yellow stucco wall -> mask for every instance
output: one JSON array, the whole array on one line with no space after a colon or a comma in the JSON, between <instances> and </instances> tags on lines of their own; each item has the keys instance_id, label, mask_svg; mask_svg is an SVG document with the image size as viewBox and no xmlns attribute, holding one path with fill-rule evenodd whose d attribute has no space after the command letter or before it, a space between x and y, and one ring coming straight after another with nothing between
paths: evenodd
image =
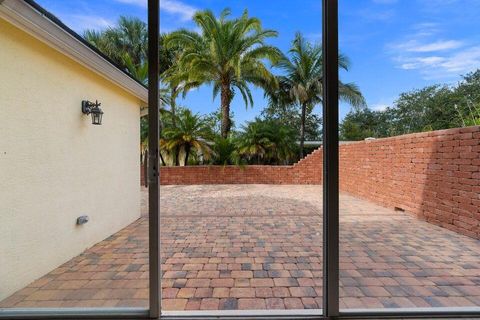
<instances>
[{"instance_id":1,"label":"yellow stucco wall","mask_svg":"<svg viewBox=\"0 0 480 320\"><path fill-rule=\"evenodd\" d=\"M0 19L0 300L6 297L137 219L140 215L139 164L139 125L140 101L120 88L6 22ZM81 114L81 100L99 100L105 113L102 126L92 126L91 117ZM91 220L85 225L76 227L76 217L87 214Z\"/></svg>"}]
</instances>

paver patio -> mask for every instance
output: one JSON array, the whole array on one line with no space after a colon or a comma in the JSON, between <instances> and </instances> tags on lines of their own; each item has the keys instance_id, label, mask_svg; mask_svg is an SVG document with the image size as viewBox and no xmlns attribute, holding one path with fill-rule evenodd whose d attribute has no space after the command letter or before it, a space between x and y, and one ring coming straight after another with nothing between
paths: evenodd
<instances>
[{"instance_id":1,"label":"paver patio","mask_svg":"<svg viewBox=\"0 0 480 320\"><path fill-rule=\"evenodd\" d=\"M163 308L169 310L244 309L292 309L321 308L322 284L322 259L321 186L212 185L208 186L162 186L161 191L163 287ZM452 307L480 306L480 242L419 220L405 213L384 208L342 193L341 201L341 308ZM148 306L148 227L144 196L142 218L31 284L0 303L0 307L83 307Z\"/></svg>"}]
</instances>

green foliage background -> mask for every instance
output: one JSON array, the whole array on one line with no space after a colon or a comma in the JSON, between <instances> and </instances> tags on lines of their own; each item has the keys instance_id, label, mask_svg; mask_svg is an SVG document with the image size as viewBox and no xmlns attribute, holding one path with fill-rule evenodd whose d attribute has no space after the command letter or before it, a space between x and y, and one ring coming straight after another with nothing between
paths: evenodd
<instances>
[{"instance_id":1,"label":"green foliage background","mask_svg":"<svg viewBox=\"0 0 480 320\"><path fill-rule=\"evenodd\" d=\"M362 140L368 137L380 138L411 133L469 126L480 125L480 69L464 76L462 80L456 86L434 85L401 94L393 106L381 111L376 111L366 108L350 112L341 123L340 132L341 139L351 141Z\"/></svg>"}]
</instances>

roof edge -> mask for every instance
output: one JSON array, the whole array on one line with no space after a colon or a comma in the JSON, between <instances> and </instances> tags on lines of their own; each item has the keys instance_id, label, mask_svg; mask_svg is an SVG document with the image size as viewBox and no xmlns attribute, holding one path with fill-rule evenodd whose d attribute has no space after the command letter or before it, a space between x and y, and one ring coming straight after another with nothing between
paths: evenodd
<instances>
[{"instance_id":1,"label":"roof edge","mask_svg":"<svg viewBox=\"0 0 480 320\"><path fill-rule=\"evenodd\" d=\"M106 79L122 88L145 103L148 103L148 89L125 71L120 68L106 56L97 49L78 34L64 24L52 14L47 11L32 0L0 0L0 17L44 43L67 56Z\"/></svg>"}]
</instances>

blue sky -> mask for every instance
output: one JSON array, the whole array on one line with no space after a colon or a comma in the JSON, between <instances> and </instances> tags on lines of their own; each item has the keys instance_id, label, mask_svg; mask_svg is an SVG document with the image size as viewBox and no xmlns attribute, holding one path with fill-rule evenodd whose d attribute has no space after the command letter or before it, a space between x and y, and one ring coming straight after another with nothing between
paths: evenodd
<instances>
[{"instance_id":1,"label":"blue sky","mask_svg":"<svg viewBox=\"0 0 480 320\"><path fill-rule=\"evenodd\" d=\"M340 0L340 50L349 57L352 63L351 70L340 75L343 81L357 83L366 98L370 108L380 110L393 103L400 93L435 83L453 84L459 80L461 75L480 67L480 0ZM161 0L161 31L166 32L182 27L195 29L191 16L196 10L209 8L217 12L228 6L232 10L233 16L238 15L247 7L251 15L261 18L265 28L279 30L279 36L269 42L286 52L296 32L300 31L311 41L321 41L321 0L315 0ZM134 16L146 20L147 13L146 6L147 0L78 0L74 1L52 0L37 0L41 5L56 15L65 23L81 34L86 28L101 29L114 25L119 15ZM187 98L178 102L202 114L216 110L219 105L219 100L213 101L210 87L204 87L188 94ZM246 110L242 98L236 97L232 104L237 126L259 115L265 104L262 90L254 90L255 106ZM340 113L342 118L351 108L342 103Z\"/></svg>"}]
</instances>

